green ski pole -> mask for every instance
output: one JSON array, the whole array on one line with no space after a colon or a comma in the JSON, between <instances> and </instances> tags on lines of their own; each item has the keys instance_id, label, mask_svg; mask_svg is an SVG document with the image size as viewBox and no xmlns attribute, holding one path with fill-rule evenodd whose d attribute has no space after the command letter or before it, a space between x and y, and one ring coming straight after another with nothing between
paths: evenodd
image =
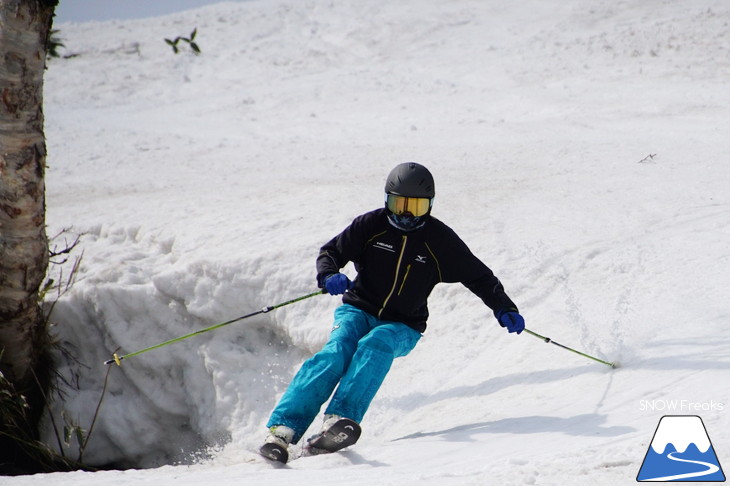
<instances>
[{"instance_id":1,"label":"green ski pole","mask_svg":"<svg viewBox=\"0 0 730 486\"><path fill-rule=\"evenodd\" d=\"M562 348L570 351L595 361L604 364L613 368L619 367L619 362L611 362L605 361L574 349L554 341L551 338L545 337L526 328L525 327L524 331L542 340L547 343L551 343Z\"/></svg>"},{"instance_id":2,"label":"green ski pole","mask_svg":"<svg viewBox=\"0 0 730 486\"><path fill-rule=\"evenodd\" d=\"M128 358L184 340L188 338L212 331L247 318L249 318L260 314L267 313L274 310L327 292L323 289L297 298L274 305L265 307L258 311L224 322L169 340L137 351L120 356L116 353L113 354L113 358L104 362L105 366L114 363L121 367L121 361Z\"/></svg>"}]
</instances>

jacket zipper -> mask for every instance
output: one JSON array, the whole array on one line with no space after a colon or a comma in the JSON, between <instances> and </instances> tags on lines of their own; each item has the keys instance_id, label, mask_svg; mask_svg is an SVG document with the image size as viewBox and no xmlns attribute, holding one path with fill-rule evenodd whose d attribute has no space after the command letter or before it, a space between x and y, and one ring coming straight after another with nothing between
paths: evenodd
<instances>
[{"instance_id":1,"label":"jacket zipper","mask_svg":"<svg viewBox=\"0 0 730 486\"><path fill-rule=\"evenodd\" d=\"M402 244L401 249L396 266L394 279L392 288L389 293L385 299L381 308L378 314L378 318L381 318L382 313L395 290L397 284L399 271L403 256L407 241L407 236L403 235L402 238Z\"/></svg>"},{"instance_id":2,"label":"jacket zipper","mask_svg":"<svg viewBox=\"0 0 730 486\"><path fill-rule=\"evenodd\" d=\"M408 264L406 268L405 274L403 278L403 280L399 288L398 293L397 295L401 295L401 293L403 289L409 273L411 266L411 264Z\"/></svg>"}]
</instances>

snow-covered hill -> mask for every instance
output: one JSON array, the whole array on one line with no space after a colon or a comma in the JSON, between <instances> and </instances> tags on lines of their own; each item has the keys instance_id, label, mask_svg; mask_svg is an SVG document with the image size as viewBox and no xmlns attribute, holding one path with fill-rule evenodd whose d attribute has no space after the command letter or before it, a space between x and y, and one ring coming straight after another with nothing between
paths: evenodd
<instances>
[{"instance_id":1,"label":"snow-covered hill","mask_svg":"<svg viewBox=\"0 0 730 486\"><path fill-rule=\"evenodd\" d=\"M459 285L437 287L431 298L429 328L413 354L397 362L364 421L361 443L342 454L298 459L279 469L251 453L264 437L266 416L301 362L325 342L338 298L321 296L126 360L110 372L108 391L84 458L94 464L115 462L135 470L4 478L2 485L129 484L341 484L633 484L662 414L701 415L721 464L730 464L730 340L728 336L730 239L730 90L730 5L721 0L661 0L528 2L259 0L218 5L146 20L56 25L71 57L51 61L46 77L45 109L48 144L47 198L49 234L68 227L83 235L83 264L76 284L55 308L56 334L77 359L64 361L66 402L52 407L60 428L62 410L75 422L88 428L108 369L102 364L119 346L126 353L311 292L318 248L359 214L381 205L384 177L395 164L413 159L429 167L436 177L435 215L452 226L500 277L533 331L623 366L614 370L526 335L507 335L479 300ZM173 52L163 39L188 35L195 27L202 56ZM49 421L45 439L56 443Z\"/></svg>"}]
</instances>

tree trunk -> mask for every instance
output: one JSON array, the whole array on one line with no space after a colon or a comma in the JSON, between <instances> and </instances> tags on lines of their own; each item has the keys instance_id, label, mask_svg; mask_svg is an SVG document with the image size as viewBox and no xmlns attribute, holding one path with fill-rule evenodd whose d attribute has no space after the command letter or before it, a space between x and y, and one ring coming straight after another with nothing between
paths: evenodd
<instances>
[{"instance_id":1,"label":"tree trunk","mask_svg":"<svg viewBox=\"0 0 730 486\"><path fill-rule=\"evenodd\" d=\"M42 92L47 48L56 0L0 0L0 132L0 354L0 371L11 388L26 398L29 412L23 421L32 435L36 435L37 422L44 405L44 394L38 378L47 375L46 353L48 340L44 317L39 305L38 289L44 278L48 263L48 245L45 230L45 201L44 174L46 151L43 127ZM1 437L7 439L9 423L4 412Z\"/></svg>"}]
</instances>

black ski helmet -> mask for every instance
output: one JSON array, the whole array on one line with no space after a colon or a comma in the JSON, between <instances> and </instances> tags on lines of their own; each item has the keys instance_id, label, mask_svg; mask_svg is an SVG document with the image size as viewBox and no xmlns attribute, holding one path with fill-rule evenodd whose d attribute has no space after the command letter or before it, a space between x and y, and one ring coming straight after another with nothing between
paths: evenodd
<instances>
[{"instance_id":1,"label":"black ski helmet","mask_svg":"<svg viewBox=\"0 0 730 486\"><path fill-rule=\"evenodd\" d=\"M391 171L386 180L385 189L385 204L388 220L392 225L400 230L408 232L416 230L424 226L430 214L435 194L434 180L430 172L423 166L414 162L406 162L398 165ZM395 205L402 204L409 205L409 199L416 204L415 209L427 210L425 212L411 211L401 212L395 209L391 210L391 203ZM427 200L427 207L420 206L424 199Z\"/></svg>"},{"instance_id":2,"label":"black ski helmet","mask_svg":"<svg viewBox=\"0 0 730 486\"><path fill-rule=\"evenodd\" d=\"M385 187L385 193L409 197L428 198L434 198L435 194L435 186L433 176L427 168L415 162L406 162L398 165L391 171L386 180Z\"/></svg>"}]
</instances>

